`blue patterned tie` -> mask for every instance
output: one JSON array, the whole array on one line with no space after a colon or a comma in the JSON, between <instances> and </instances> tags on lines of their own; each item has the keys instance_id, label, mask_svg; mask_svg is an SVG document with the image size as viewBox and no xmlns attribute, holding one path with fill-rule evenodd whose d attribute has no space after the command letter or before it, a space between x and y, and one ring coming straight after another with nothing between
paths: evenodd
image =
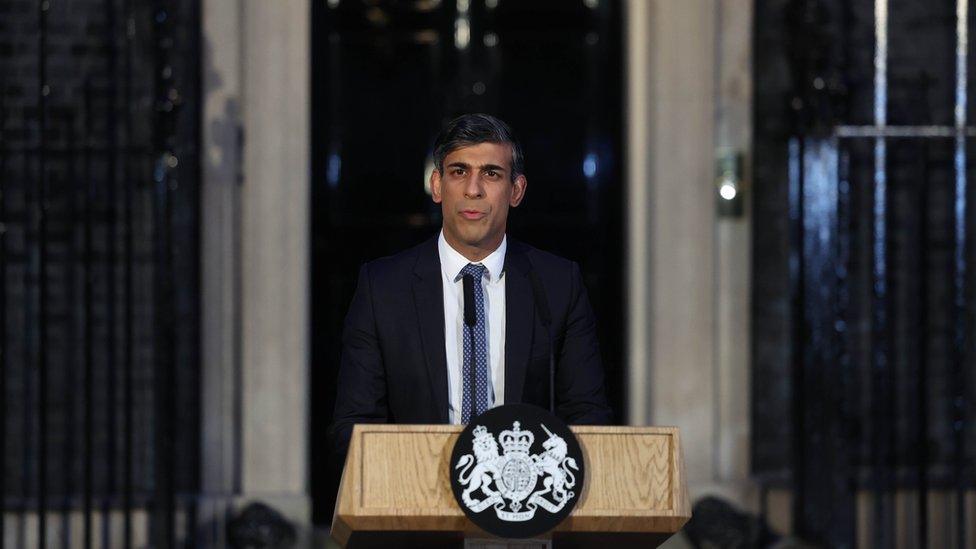
<instances>
[{"instance_id":1,"label":"blue patterned tie","mask_svg":"<svg viewBox=\"0 0 976 549\"><path fill-rule=\"evenodd\" d=\"M462 388L462 423L467 424L470 420L488 409L489 404L486 322L482 281L487 269L482 265L468 264L461 271L454 281L460 280L465 274L473 277L474 302L476 314L476 322L473 328L463 325L463 362L462 369L463 375ZM475 361L475 394L471 395L471 365L472 355ZM472 401L474 405L474 413L472 414Z\"/></svg>"}]
</instances>

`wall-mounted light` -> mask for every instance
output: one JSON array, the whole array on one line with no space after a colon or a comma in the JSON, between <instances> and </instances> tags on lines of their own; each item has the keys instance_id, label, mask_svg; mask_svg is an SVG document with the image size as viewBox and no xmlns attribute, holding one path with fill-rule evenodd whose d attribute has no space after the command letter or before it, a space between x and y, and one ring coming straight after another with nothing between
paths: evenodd
<instances>
[{"instance_id":1,"label":"wall-mounted light","mask_svg":"<svg viewBox=\"0 0 976 549\"><path fill-rule=\"evenodd\" d=\"M715 185L717 214L722 217L739 217L743 215L742 160L742 153L732 150L719 150L716 155L716 180Z\"/></svg>"},{"instance_id":2,"label":"wall-mounted light","mask_svg":"<svg viewBox=\"0 0 976 549\"><path fill-rule=\"evenodd\" d=\"M424 192L429 196L432 196L432 192L430 182L431 177L433 172L435 168L432 153L427 156L425 161L424 176L423 184L424 188Z\"/></svg>"}]
</instances>

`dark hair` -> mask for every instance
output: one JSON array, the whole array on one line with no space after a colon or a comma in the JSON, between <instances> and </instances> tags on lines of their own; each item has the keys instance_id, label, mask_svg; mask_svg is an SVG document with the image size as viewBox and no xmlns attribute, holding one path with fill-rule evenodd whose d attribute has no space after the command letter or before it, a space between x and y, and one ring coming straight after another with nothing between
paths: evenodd
<instances>
[{"instance_id":1,"label":"dark hair","mask_svg":"<svg viewBox=\"0 0 976 549\"><path fill-rule=\"evenodd\" d=\"M487 142L510 145L512 152L511 178L514 182L516 177L523 174L524 162L522 150L510 127L503 121L490 115L477 113L462 115L450 121L442 130L435 140L433 152L434 165L439 172L443 173L443 162L447 155L460 148Z\"/></svg>"}]
</instances>

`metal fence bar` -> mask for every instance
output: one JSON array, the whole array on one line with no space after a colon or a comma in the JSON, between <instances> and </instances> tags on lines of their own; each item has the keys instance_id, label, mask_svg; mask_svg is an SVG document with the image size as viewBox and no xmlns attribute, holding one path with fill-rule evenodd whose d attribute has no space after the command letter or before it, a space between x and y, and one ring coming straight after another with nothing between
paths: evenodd
<instances>
[{"instance_id":1,"label":"metal fence bar","mask_svg":"<svg viewBox=\"0 0 976 549\"><path fill-rule=\"evenodd\" d=\"M156 180L154 202L154 245L157 254L156 271L154 286L157 328L155 340L157 345L154 372L155 377L156 441L156 484L154 492L154 539L157 546L172 546L175 532L175 480L173 459L175 433L174 378L172 364L172 345L174 341L172 325L172 313L168 310L167 296L171 295L169 278L170 252L171 201L168 178L164 174ZM157 163L163 163L166 159L160 158ZM163 168L157 168L158 174Z\"/></svg>"},{"instance_id":2,"label":"metal fence bar","mask_svg":"<svg viewBox=\"0 0 976 549\"><path fill-rule=\"evenodd\" d=\"M76 354L69 350L75 348L76 340L77 316L71 312L77 299L76 292L76 280L80 262L74 236L78 220L77 201L80 192L84 192L85 184L75 177L78 159L77 155L71 155L66 165L66 180L62 180L60 193L67 198L65 211L67 224L66 229L62 231L66 248L63 280L66 284L64 306L65 329L63 342L68 351L63 354L63 366L65 370L62 380L62 398L67 411L64 415L63 450L60 456L63 475L63 491L61 505L61 544L64 549L69 549L71 545L72 529L71 515L73 510L72 496L76 493L76 489L72 462L76 452L77 433L74 420L78 399L76 389L79 385L80 377L79 361ZM65 117L67 143L75 144L77 136L73 117Z\"/></svg>"},{"instance_id":3,"label":"metal fence bar","mask_svg":"<svg viewBox=\"0 0 976 549\"><path fill-rule=\"evenodd\" d=\"M93 242L92 210L95 203L95 184L92 171L92 155L90 151L92 135L92 90L91 81L86 79L84 89L83 123L86 149L84 156L83 171L85 186L83 217L83 231L84 277L83 294L84 324L83 328L84 410L83 429L84 443L83 468L83 539L84 549L91 549L93 530L92 520L93 508L93 454L94 448L93 430L94 398L94 349L92 328L94 321L93 295L94 287L93 260L92 254Z\"/></svg>"},{"instance_id":4,"label":"metal fence bar","mask_svg":"<svg viewBox=\"0 0 976 549\"><path fill-rule=\"evenodd\" d=\"M853 471L857 453L855 428L854 398L857 377L857 366L851 352L853 318L851 288L853 237L853 222L851 152L836 138L838 153L836 215L836 237L835 254L836 290L834 307L835 317L834 327L836 347L833 354L837 364L836 387L832 389L839 408L836 412L835 428L840 440L834 443L835 469L839 478L834 481L832 507L845 506L833 521L836 534L830 539L834 542L842 541L853 546L857 537L856 528L857 497L855 491L848 491L842 500L840 496L845 490L837 486L838 481L849 487L855 485Z\"/></svg>"},{"instance_id":5,"label":"metal fence bar","mask_svg":"<svg viewBox=\"0 0 976 549\"><path fill-rule=\"evenodd\" d=\"M916 301L918 305L916 320L916 332L921 336L917 349L916 365L917 377L916 392L918 425L914 447L917 483L917 500L919 525L917 533L916 546L920 548L928 547L929 517L928 509L929 487L928 467L929 463L928 392L929 358L928 360L929 323L928 304L930 299L929 284L929 261L930 257L929 242L929 196L928 145L926 142L922 160L923 176L916 188L920 214L919 227L917 234L917 246L919 257L917 272Z\"/></svg>"},{"instance_id":6,"label":"metal fence bar","mask_svg":"<svg viewBox=\"0 0 976 549\"><path fill-rule=\"evenodd\" d=\"M117 115L118 107L116 89L118 78L117 30L114 0L105 0L108 78L109 84L106 91L107 110L106 115L107 142L109 151L106 176L108 212L107 216L108 230L108 243L106 252L108 293L106 302L107 308L107 381L106 385L107 439L107 470L105 490L101 501L103 546L110 546L112 531L112 501L117 494L117 451L116 440L118 431L117 396L118 361L117 350L117 302L116 249L119 236L117 217L117 197L119 148Z\"/></svg>"},{"instance_id":7,"label":"metal fence bar","mask_svg":"<svg viewBox=\"0 0 976 549\"><path fill-rule=\"evenodd\" d=\"M38 168L39 172L38 237L39 292L38 331L39 446L38 481L38 547L47 547L47 463L48 409L47 316L47 246L48 182L46 158L48 115L47 97L50 92L47 71L48 12L50 7L48 0L39 0L39 26L38 41L39 45L38 74L39 142Z\"/></svg>"},{"instance_id":8,"label":"metal fence bar","mask_svg":"<svg viewBox=\"0 0 976 549\"><path fill-rule=\"evenodd\" d=\"M7 339L8 330L7 317L7 246L6 238L9 227L6 206L8 188L6 184L7 179L6 168L7 154L0 150L0 448L6 448L7 434L7 386L6 382L9 370ZM6 475L7 465L7 451L0 451L0 549L4 549L5 545L6 533L5 523L7 507L6 501L7 491ZM6 103L6 89L1 89L0 94L0 136L6 129L7 116Z\"/></svg>"},{"instance_id":9,"label":"metal fence bar","mask_svg":"<svg viewBox=\"0 0 976 549\"><path fill-rule=\"evenodd\" d=\"M886 418L891 418L890 386L891 378L889 323L888 252L886 142L883 136L875 137L874 147L872 273L873 284L872 311L871 392L872 474L874 508L873 529L875 547L892 547L891 501L889 465L890 426ZM886 127L887 120L888 0L875 0L874 115L874 124L879 127Z\"/></svg>"},{"instance_id":10,"label":"metal fence bar","mask_svg":"<svg viewBox=\"0 0 976 549\"><path fill-rule=\"evenodd\" d=\"M804 377L805 371L805 349L803 344L808 332L805 320L806 296L805 274L806 270L806 257L803 252L804 234L804 216L805 138L799 137L791 140L789 146L789 183L789 202L791 227L790 244L791 264L795 266L791 273L791 315L793 319L791 355L791 405L792 443L791 453L792 483L792 515L795 523L802 529L803 519L806 514L805 474L806 440L802 435L804 429L805 405Z\"/></svg>"},{"instance_id":11,"label":"metal fence bar","mask_svg":"<svg viewBox=\"0 0 976 549\"><path fill-rule=\"evenodd\" d=\"M46 156L50 159L83 154L87 152L94 154L99 154L104 155L112 152L107 147L97 146L84 147L82 146L71 146L49 145L46 149ZM12 156L21 155L36 155L39 151L38 147L21 147L14 145L0 144L0 151ZM144 156L152 154L151 148L136 146L130 147L122 147L118 149L121 153L132 156Z\"/></svg>"},{"instance_id":12,"label":"metal fence bar","mask_svg":"<svg viewBox=\"0 0 976 549\"><path fill-rule=\"evenodd\" d=\"M153 146L155 154L153 216L153 246L155 253L154 297L156 324L154 376L155 376L156 446L153 534L154 545L171 548L175 539L175 493L176 489L174 461L175 437L175 376L173 354L175 350L172 280L172 206L171 185L176 183L170 179L173 143L175 103L169 91L174 90L171 62L173 41L172 36L172 14L168 2L159 1L154 4L153 34L154 44L154 83L155 113L153 129Z\"/></svg>"},{"instance_id":13,"label":"metal fence bar","mask_svg":"<svg viewBox=\"0 0 976 549\"><path fill-rule=\"evenodd\" d=\"M955 172L954 206L952 219L954 224L953 277L952 290L953 300L951 374L956 393L952 399L953 465L953 475L955 483L957 547L964 547L966 539L966 501L965 497L966 435L968 384L966 369L968 356L967 287L968 265L967 212L966 138L964 134L966 122L967 92L968 4L968 0L957 0L956 9L956 66L955 123L956 129L954 162Z\"/></svg>"},{"instance_id":14,"label":"metal fence bar","mask_svg":"<svg viewBox=\"0 0 976 549\"><path fill-rule=\"evenodd\" d=\"M21 503L19 507L18 526L19 545L23 547L27 534L27 521L28 505L31 495L31 482L34 477L34 467L33 444L36 437L33 429L34 395L34 370L31 366L34 360L33 349L33 333L34 325L32 321L35 308L30 290L33 265L32 257L33 249L33 208L34 204L33 187L30 180L31 168L28 155L23 155L21 159L22 187L25 214L22 222L24 235L23 245L24 265L22 276L23 291L22 324L24 329L21 368L23 373L24 387L22 430L24 437L22 449L21 478Z\"/></svg>"},{"instance_id":15,"label":"metal fence bar","mask_svg":"<svg viewBox=\"0 0 976 549\"><path fill-rule=\"evenodd\" d=\"M862 125L840 125L833 128L833 134L838 137L845 138L875 138L879 137L902 138L921 138L925 139L940 138L954 138L960 131L956 126L900 126L896 125L888 126ZM962 132L969 137L976 136L976 127L965 127Z\"/></svg>"},{"instance_id":16,"label":"metal fence bar","mask_svg":"<svg viewBox=\"0 0 976 549\"><path fill-rule=\"evenodd\" d=\"M133 262L134 233L133 211L134 205L133 188L134 182L131 176L131 155L126 154L122 163L123 178L124 222L126 237L124 248L124 290L123 301L125 305L124 318L124 337L125 347L123 389L124 407L123 416L123 476L124 548L131 548L133 532L132 523L133 501L133 414L134 407L133 390L134 345ZM124 29L125 51L123 65L123 101L126 106L131 105L133 33L132 9L130 0L124 0L123 5L125 25ZM133 132L131 110L127 108L123 121L124 146L130 149Z\"/></svg>"}]
</instances>

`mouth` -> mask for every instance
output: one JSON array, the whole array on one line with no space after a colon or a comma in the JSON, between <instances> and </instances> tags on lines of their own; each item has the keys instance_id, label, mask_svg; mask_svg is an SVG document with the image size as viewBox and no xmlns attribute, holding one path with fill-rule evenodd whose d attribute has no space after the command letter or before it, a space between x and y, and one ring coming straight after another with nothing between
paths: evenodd
<instances>
[{"instance_id":1,"label":"mouth","mask_svg":"<svg viewBox=\"0 0 976 549\"><path fill-rule=\"evenodd\" d=\"M464 209L459 212L461 216L468 220L478 220L484 218L487 214L478 210L470 209Z\"/></svg>"}]
</instances>

